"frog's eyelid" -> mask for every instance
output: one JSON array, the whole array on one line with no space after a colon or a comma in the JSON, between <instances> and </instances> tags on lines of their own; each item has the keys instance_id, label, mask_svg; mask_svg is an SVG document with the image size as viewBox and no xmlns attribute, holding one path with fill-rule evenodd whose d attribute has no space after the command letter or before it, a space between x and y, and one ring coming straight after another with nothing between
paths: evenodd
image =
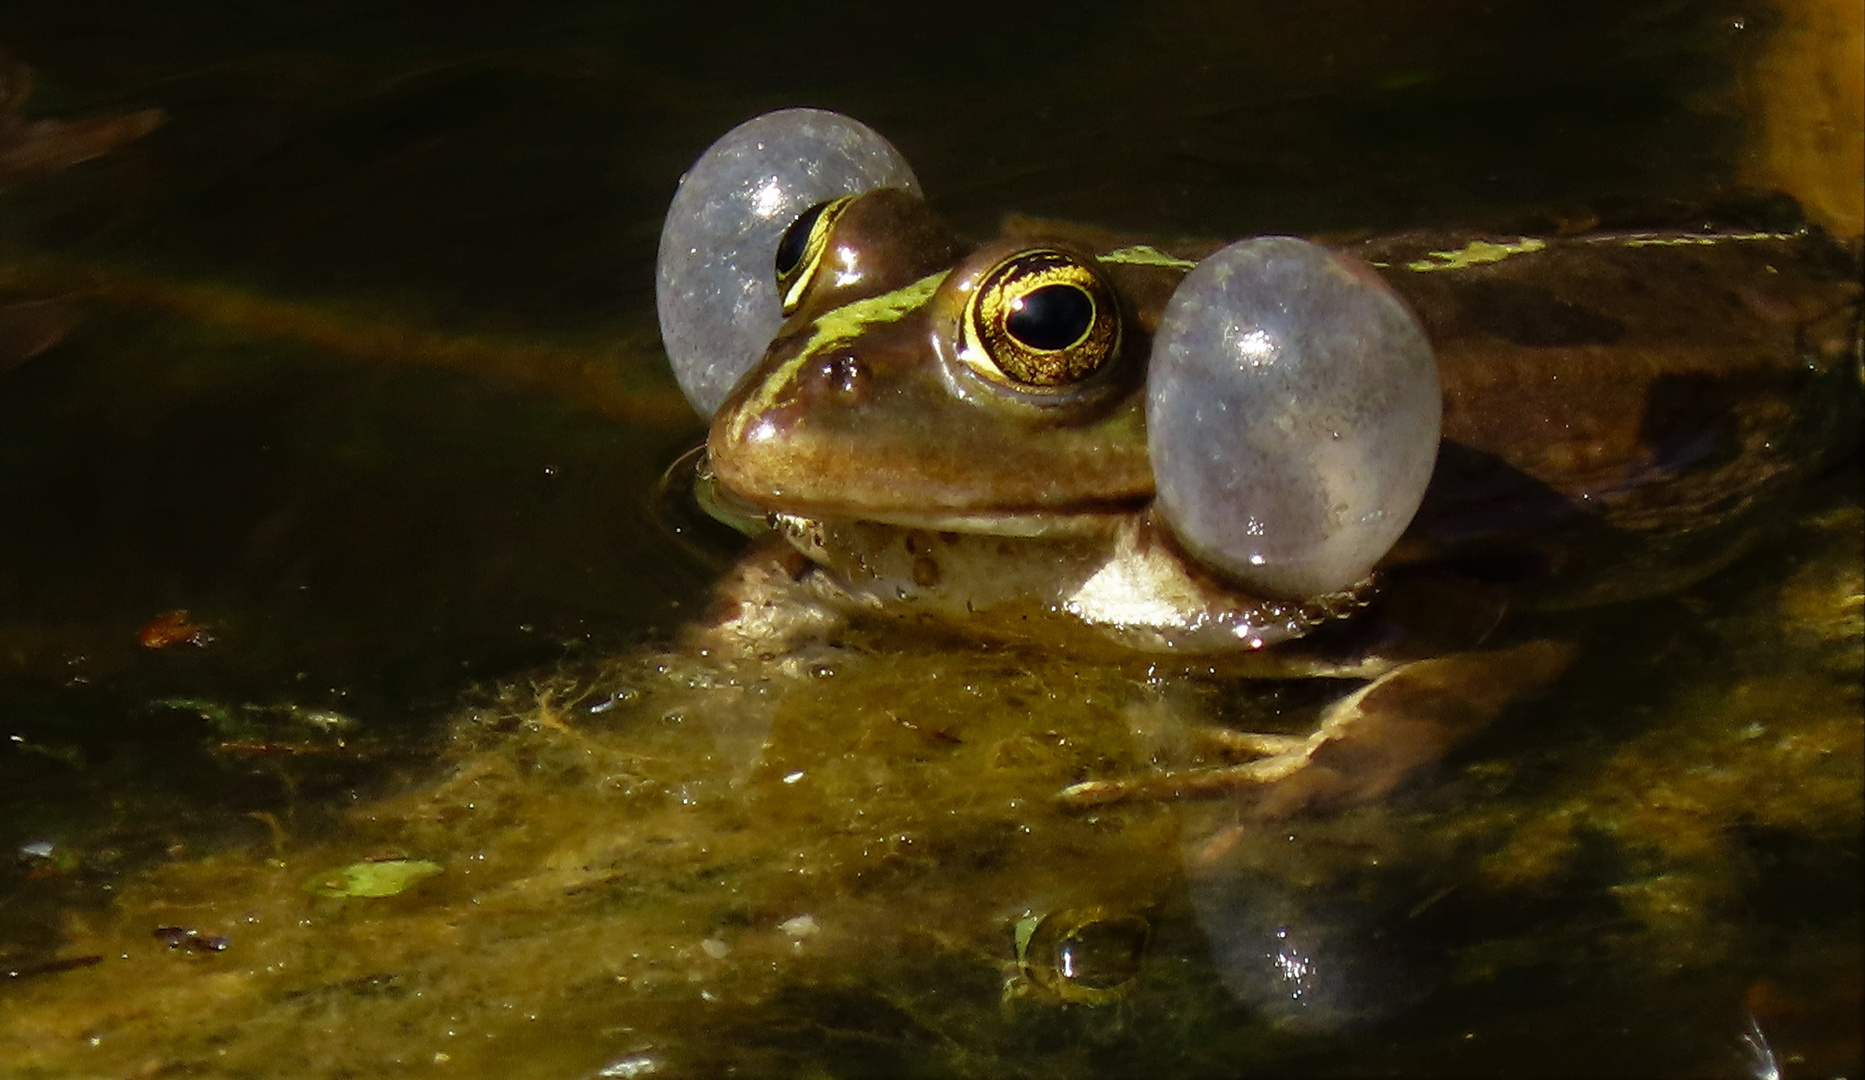
<instances>
[{"instance_id":1,"label":"frog's eyelid","mask_svg":"<svg viewBox=\"0 0 1865 1080\"><path fill-rule=\"evenodd\" d=\"M780 291L781 311L786 317L794 313L817 276L828 247L828 239L838 219L853 201L855 196L843 196L816 204L800 213L780 238L774 258L777 286ZM781 263L797 231L807 220L807 229L801 237L801 248L791 266L786 269Z\"/></svg>"}]
</instances>

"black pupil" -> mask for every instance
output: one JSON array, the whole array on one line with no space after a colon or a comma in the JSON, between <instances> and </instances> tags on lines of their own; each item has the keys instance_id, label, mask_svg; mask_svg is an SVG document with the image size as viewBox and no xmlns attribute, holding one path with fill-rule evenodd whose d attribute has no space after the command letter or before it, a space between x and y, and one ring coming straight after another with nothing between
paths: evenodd
<instances>
[{"instance_id":1,"label":"black pupil","mask_svg":"<svg viewBox=\"0 0 1865 1080\"><path fill-rule=\"evenodd\" d=\"M1053 284L1036 289L1022 297L1020 307L1008 316L1005 325L1009 334L1029 348L1050 351L1066 348L1081 339L1090 327L1094 314L1092 300L1080 287L1067 284Z\"/></svg>"},{"instance_id":2,"label":"black pupil","mask_svg":"<svg viewBox=\"0 0 1865 1080\"><path fill-rule=\"evenodd\" d=\"M829 203L823 202L808 208L790 225L781 238L776 250L775 271L780 278L792 272L802 260L807 250L810 236L816 222Z\"/></svg>"}]
</instances>

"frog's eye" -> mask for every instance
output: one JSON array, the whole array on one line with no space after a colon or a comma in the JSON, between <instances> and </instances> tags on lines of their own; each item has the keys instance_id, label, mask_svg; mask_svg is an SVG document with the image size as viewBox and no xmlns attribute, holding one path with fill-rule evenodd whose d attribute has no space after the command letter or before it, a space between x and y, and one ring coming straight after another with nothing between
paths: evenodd
<instances>
[{"instance_id":1,"label":"frog's eye","mask_svg":"<svg viewBox=\"0 0 1865 1080\"><path fill-rule=\"evenodd\" d=\"M788 258L793 272L812 263L809 245L833 223L829 211L841 198L888 186L918 193L919 186L906 162L883 137L851 118L815 109L792 109L765 114L736 127L708 148L683 177L664 222L659 248L656 297L662 337L677 378L688 399L706 416L717 410L737 381L756 365L785 317L777 282ZM812 223L803 226L799 220L820 206Z\"/></svg>"},{"instance_id":2,"label":"frog's eye","mask_svg":"<svg viewBox=\"0 0 1865 1080\"><path fill-rule=\"evenodd\" d=\"M1112 291L1093 265L1061 251L1038 249L1013 255L983 274L969 298L963 315L961 359L988 382L1040 395L1064 390L1100 371L1119 347L1120 319Z\"/></svg>"},{"instance_id":3,"label":"frog's eye","mask_svg":"<svg viewBox=\"0 0 1865 1080\"><path fill-rule=\"evenodd\" d=\"M1272 237L1237 242L1199 263L1173 292L1154 340L1148 377L1147 436L1159 511L1174 534L1199 560L1272 595L1311 596L1349 586L1364 577L1410 524L1433 470L1443 407L1435 361L1422 329L1398 296L1366 265L1298 239Z\"/></svg>"},{"instance_id":4,"label":"frog's eye","mask_svg":"<svg viewBox=\"0 0 1865 1080\"><path fill-rule=\"evenodd\" d=\"M788 316L796 310L822 262L829 235L836 221L853 200L854 196L845 196L812 205L796 218L784 232L778 243L774 260L775 279L783 315Z\"/></svg>"}]
</instances>

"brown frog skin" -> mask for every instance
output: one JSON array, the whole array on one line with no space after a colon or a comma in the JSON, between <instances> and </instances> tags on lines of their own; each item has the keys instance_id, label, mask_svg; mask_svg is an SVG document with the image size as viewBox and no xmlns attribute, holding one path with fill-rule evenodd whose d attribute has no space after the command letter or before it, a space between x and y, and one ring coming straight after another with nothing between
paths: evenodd
<instances>
[{"instance_id":1,"label":"brown frog skin","mask_svg":"<svg viewBox=\"0 0 1865 1080\"><path fill-rule=\"evenodd\" d=\"M1389 743L1382 764L1345 783L1367 793L1388 789L1426 747L1458 737L1414 728L1405 738L1374 735L1366 711L1402 699L1416 720L1422 684L1469 703L1473 683L1489 687L1457 725L1468 730L1564 665L1566 649L1530 641L1505 655L1461 653L1495 622L1485 615L1447 657L1401 665L1442 650L1439 642L1344 648L1320 628L1373 602L1382 579L1437 581L1444 570L1507 585L1513 602L1582 605L1675 589L1727 563L1797 478L1857 445L1860 280L1856 256L1817 232L1629 233L1546 239L1421 233L1333 245L1374 269L1416 313L1436 352L1445 411L1438 463L1419 514L1371 581L1322 597L1264 597L1191 561L1152 514L1143 407L1146 357L1167 298L1202 250L1193 245L1170 255L1075 227L1012 218L1000 239L972 245L952 235L917 197L885 189L853 199L824 238L852 271L820 275L800 293L763 360L717 411L708 442L710 496L725 518L768 520L778 536L727 585L719 632L763 647L851 611L942 620L979 634L1056 646L1228 656L1235 671L1377 677L1304 739L1232 738L1239 754L1263 758L1228 770L1071 792L1081 802L1293 778L1351 730L1362 744ZM1095 267L1117 300L1121 325L1117 352L1058 407L1004 396L956 361L968 295L1003 261L1033 249L1057 250Z\"/></svg>"}]
</instances>

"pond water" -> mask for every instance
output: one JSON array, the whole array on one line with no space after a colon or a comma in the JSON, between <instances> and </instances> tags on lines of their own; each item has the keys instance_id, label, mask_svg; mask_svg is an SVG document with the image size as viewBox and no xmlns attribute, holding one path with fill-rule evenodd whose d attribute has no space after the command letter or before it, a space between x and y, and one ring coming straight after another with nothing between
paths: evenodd
<instances>
[{"instance_id":1,"label":"pond water","mask_svg":"<svg viewBox=\"0 0 1865 1080\"><path fill-rule=\"evenodd\" d=\"M36 72L25 121L164 113L79 161L28 162L1 120L0 344L0 624L0 1077L1508 1075L1859 1076L1865 533L1855 444L1768 507L1740 557L1703 580L1620 604L1512 613L1505 641L1571 643L1567 674L1392 797L1329 812L1266 819L1240 799L1137 801L1086 813L1055 801L1063 785L1196 760L1195 718L1301 732L1339 688L1317 680L1239 681L1211 668L863 625L781 656L702 653L687 632L739 549L659 484L704 429L667 374L654 323L653 264L662 215L681 171L726 128L766 109L808 103L860 116L906 153L936 209L976 236L1013 211L1169 238L1473 228L1509 234L1702 221L1771 228L1798 219L1783 184L1857 253L1857 221L1769 148L1783 117L1756 83L1831 62L1793 45L1811 10L1707 3L949 4L910 16L868 3L668 9L589 3L130 5L74 0L5 18L2 46ZM1839 155L1840 191L1865 179Z\"/></svg>"}]
</instances>

